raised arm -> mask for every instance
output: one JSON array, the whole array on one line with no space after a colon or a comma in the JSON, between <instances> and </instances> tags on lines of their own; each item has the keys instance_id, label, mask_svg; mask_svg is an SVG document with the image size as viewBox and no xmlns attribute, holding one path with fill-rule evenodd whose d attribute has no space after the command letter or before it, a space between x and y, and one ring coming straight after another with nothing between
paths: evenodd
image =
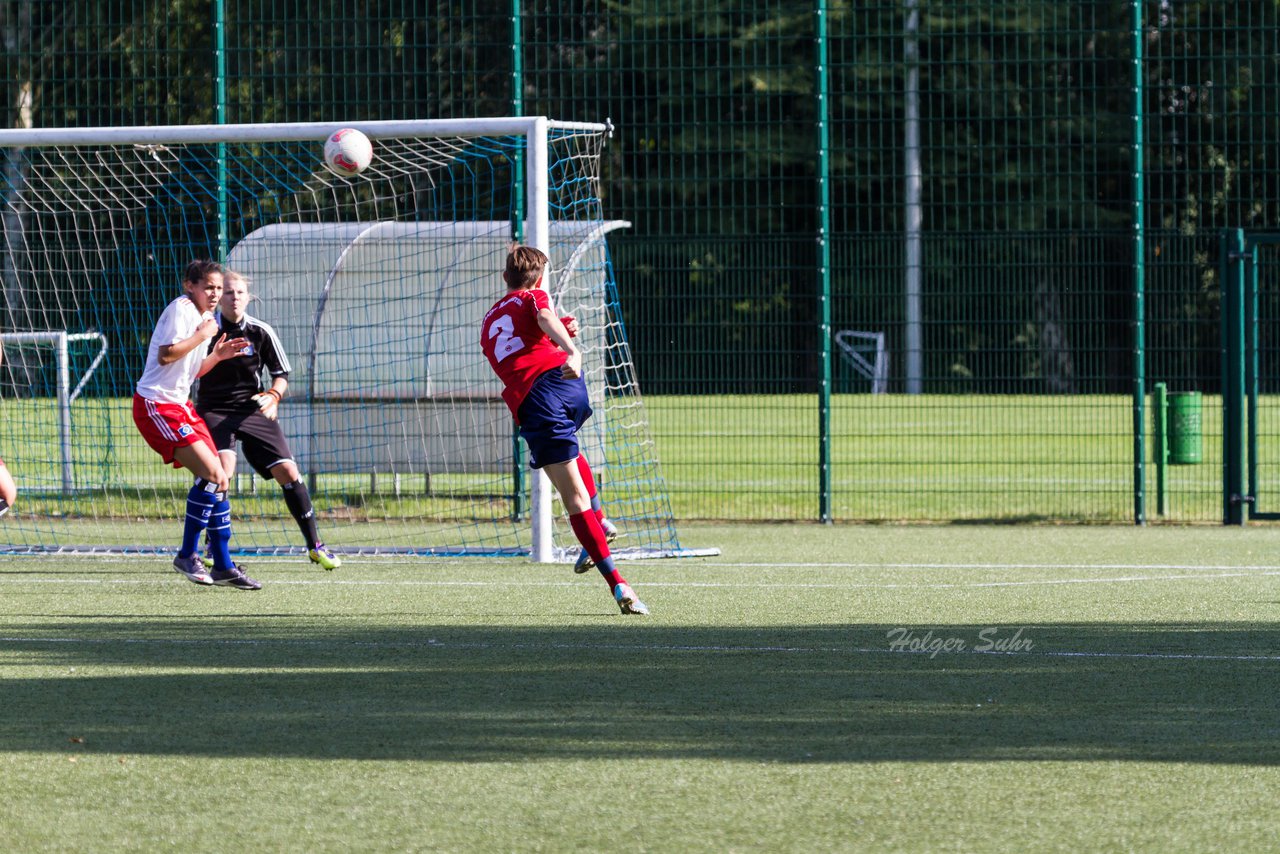
<instances>
[{"instance_id":1,"label":"raised arm","mask_svg":"<svg viewBox=\"0 0 1280 854\"><path fill-rule=\"evenodd\" d=\"M218 325L211 314L206 314L194 333L187 338L172 344L162 345L158 348L158 358L160 365L169 365L183 358L197 348L214 337L218 330Z\"/></svg>"},{"instance_id":2,"label":"raised arm","mask_svg":"<svg viewBox=\"0 0 1280 854\"><path fill-rule=\"evenodd\" d=\"M249 345L249 341L245 338L228 339L223 333L201 363L197 376L203 376L211 370L218 362L241 355L244 349Z\"/></svg>"}]
</instances>

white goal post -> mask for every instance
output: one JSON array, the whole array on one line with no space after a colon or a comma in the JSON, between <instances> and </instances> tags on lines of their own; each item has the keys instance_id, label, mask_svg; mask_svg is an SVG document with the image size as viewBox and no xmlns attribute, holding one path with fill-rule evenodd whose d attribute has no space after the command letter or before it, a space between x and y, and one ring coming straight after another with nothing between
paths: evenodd
<instances>
[{"instance_id":1,"label":"white goal post","mask_svg":"<svg viewBox=\"0 0 1280 854\"><path fill-rule=\"evenodd\" d=\"M835 332L834 341L842 358L860 376L870 382L870 392L874 394L888 394L889 360L884 333L846 329Z\"/></svg>"},{"instance_id":2,"label":"white goal post","mask_svg":"<svg viewBox=\"0 0 1280 854\"><path fill-rule=\"evenodd\" d=\"M0 333L0 352L5 349L4 345L28 345L53 348L56 362L56 384L53 399L57 409L58 442L59 452L58 464L62 491L68 493L76 488L72 452L72 420L71 407L107 354L108 345L106 337L100 333L69 333L64 330L53 331ZM71 387L70 354L70 343L79 341L94 342L97 346L97 352L75 386Z\"/></svg>"},{"instance_id":3,"label":"white goal post","mask_svg":"<svg viewBox=\"0 0 1280 854\"><path fill-rule=\"evenodd\" d=\"M0 552L166 551L173 534L162 525L180 514L181 476L164 472L123 415L152 326L166 303L178 295L181 269L192 257L212 257L249 274L260 302L249 309L277 327L309 326L311 349L295 338L289 357L309 368L310 398L294 385L280 410L301 463L318 458L319 450L347 443L346 463L317 472L316 504L328 544L347 554L526 554L540 563L574 558L578 548L567 535L556 545L557 515L546 476L525 470L509 424L494 415L500 385L492 376L472 387L443 369L477 375L478 328L484 309L500 296L503 248L513 238L551 256L550 293L563 310L581 315L585 369L596 413L583 438L609 513L623 530L620 558L717 553L680 547L625 338L605 235L621 225L604 217L599 195L599 157L612 126L530 117L480 119L0 130L0 296L11 290L4 340L59 348L60 480L70 503L27 503L38 519L0 525ZM300 545L278 495L261 488L235 506L234 547L242 554L298 554ZM96 402L98 420L82 429L108 432L106 459L92 485L76 483L70 403L81 392ZM342 127L357 127L373 141L375 160L362 174L345 179L326 171L320 151L326 137ZM102 351L74 391L64 361L69 328L101 330ZM362 373L357 359L328 361L316 331L339 320L326 334L345 336L374 367ZM318 417L314 380L326 369L324 405L353 400L365 419ZM49 463L10 437L0 449L17 477ZM399 486L407 473L424 485L419 495L387 495L378 490L380 473ZM412 351L419 329L423 350L443 345L429 372ZM448 465L454 451L467 458L506 453L492 465ZM438 438L446 433L484 443L467 450ZM345 245L345 264L322 258L329 249Z\"/></svg>"}]
</instances>

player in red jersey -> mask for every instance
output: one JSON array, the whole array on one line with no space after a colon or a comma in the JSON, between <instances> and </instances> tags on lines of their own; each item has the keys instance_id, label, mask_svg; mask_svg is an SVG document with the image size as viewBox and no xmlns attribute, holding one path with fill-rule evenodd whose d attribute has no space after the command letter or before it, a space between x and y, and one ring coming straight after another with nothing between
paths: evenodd
<instances>
[{"instance_id":1,"label":"player in red jersey","mask_svg":"<svg viewBox=\"0 0 1280 854\"><path fill-rule=\"evenodd\" d=\"M2 458L0 458L0 516L4 515L15 503L17 494L16 484ZM0 346L0 361L2 361L3 350Z\"/></svg>"},{"instance_id":2,"label":"player in red jersey","mask_svg":"<svg viewBox=\"0 0 1280 854\"><path fill-rule=\"evenodd\" d=\"M537 248L516 245L509 251L503 276L509 292L485 314L481 332L481 348L504 386L502 394L528 446L531 468L542 469L559 493L575 534L589 557L589 562L578 561L578 572L594 564L610 586L622 614L648 614L648 610L614 566L600 508L589 466L579 453L577 431L592 414L582 370L582 361L569 330L552 309L548 295L541 287L548 257Z\"/></svg>"},{"instance_id":3,"label":"player in red jersey","mask_svg":"<svg viewBox=\"0 0 1280 854\"><path fill-rule=\"evenodd\" d=\"M17 490L16 485L4 461L0 458L0 516L4 515L14 504L16 500Z\"/></svg>"}]
</instances>

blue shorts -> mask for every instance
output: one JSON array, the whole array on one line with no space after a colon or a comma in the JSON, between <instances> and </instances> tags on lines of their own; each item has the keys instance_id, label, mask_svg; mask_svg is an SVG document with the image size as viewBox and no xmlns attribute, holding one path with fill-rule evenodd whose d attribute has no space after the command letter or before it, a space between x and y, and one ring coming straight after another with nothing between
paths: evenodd
<instances>
[{"instance_id":1,"label":"blue shorts","mask_svg":"<svg viewBox=\"0 0 1280 854\"><path fill-rule=\"evenodd\" d=\"M549 465L575 459L579 452L576 432L592 414L584 378L564 379L558 368L543 373L534 382L518 411L521 435L525 440L530 450L530 467L536 469Z\"/></svg>"}]
</instances>

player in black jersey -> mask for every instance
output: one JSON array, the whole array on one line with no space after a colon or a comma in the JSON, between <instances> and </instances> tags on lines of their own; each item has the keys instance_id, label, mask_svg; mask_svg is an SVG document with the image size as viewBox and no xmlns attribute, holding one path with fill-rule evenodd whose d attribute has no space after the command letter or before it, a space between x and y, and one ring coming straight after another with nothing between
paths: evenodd
<instances>
[{"instance_id":1,"label":"player in black jersey","mask_svg":"<svg viewBox=\"0 0 1280 854\"><path fill-rule=\"evenodd\" d=\"M224 275L224 290L218 314L220 329L229 339L244 338L251 343L238 358L223 360L201 378L196 409L209 427L228 477L233 473L236 461L235 442L240 441L249 464L265 479L273 479L282 486L285 502L304 536L310 560L329 571L338 568L342 561L319 540L312 503L277 417L277 407L287 387L290 370L288 359L273 328L248 314L249 279L228 269ZM260 377L265 367L271 378L270 386L263 390Z\"/></svg>"}]
</instances>

